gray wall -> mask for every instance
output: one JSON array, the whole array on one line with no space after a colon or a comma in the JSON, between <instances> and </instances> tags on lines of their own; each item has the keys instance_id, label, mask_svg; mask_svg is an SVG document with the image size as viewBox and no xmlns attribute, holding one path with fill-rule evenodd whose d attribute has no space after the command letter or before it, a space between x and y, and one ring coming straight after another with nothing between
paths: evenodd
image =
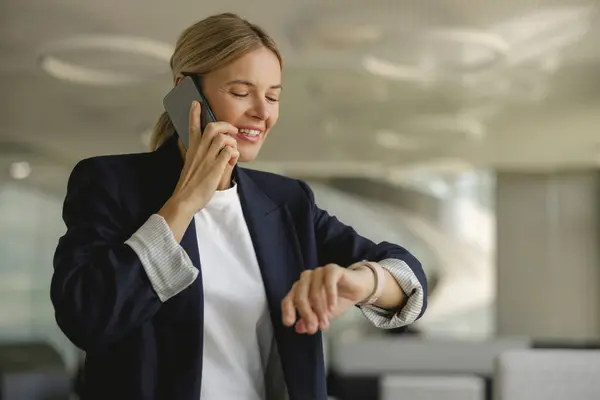
<instances>
[{"instance_id":1,"label":"gray wall","mask_svg":"<svg viewBox=\"0 0 600 400\"><path fill-rule=\"evenodd\" d=\"M543 339L600 339L600 280L599 237L599 175L597 171L588 170L557 173L530 174L509 172L498 172L496 198L497 220L497 328L499 334L524 334Z\"/></svg>"}]
</instances>

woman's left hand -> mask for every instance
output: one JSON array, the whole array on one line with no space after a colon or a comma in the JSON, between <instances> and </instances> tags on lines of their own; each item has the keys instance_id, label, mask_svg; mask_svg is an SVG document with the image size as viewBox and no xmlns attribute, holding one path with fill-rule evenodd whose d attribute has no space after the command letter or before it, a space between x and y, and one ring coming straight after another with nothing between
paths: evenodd
<instances>
[{"instance_id":1,"label":"woman's left hand","mask_svg":"<svg viewBox=\"0 0 600 400\"><path fill-rule=\"evenodd\" d=\"M373 272L367 267L360 268L355 270L349 270L336 264L329 264L312 270L305 270L282 302L282 316L284 325L289 326L295 325L296 332L313 334L320 330L328 329L331 320L341 315L357 303L368 297L374 289L375 279Z\"/></svg>"}]
</instances>

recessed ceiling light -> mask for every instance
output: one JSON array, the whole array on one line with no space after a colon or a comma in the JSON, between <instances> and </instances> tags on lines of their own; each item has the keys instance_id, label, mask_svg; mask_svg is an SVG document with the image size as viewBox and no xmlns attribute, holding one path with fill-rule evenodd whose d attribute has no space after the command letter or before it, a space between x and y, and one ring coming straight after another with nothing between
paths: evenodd
<instances>
[{"instance_id":1,"label":"recessed ceiling light","mask_svg":"<svg viewBox=\"0 0 600 400\"><path fill-rule=\"evenodd\" d=\"M511 49L506 61L509 66L514 66L533 61L538 61L548 56L560 58L560 53L566 48L577 42L589 32L596 12L596 7L591 4L576 4L574 5L552 5L536 7L534 11L509 19L500 22L490 27L489 30L505 38L510 45Z\"/></svg>"},{"instance_id":2,"label":"recessed ceiling light","mask_svg":"<svg viewBox=\"0 0 600 400\"><path fill-rule=\"evenodd\" d=\"M387 130L381 130L375 133L375 138L376 142L381 146L385 148L391 149L406 150L417 150L421 147L416 139L412 137L395 132Z\"/></svg>"},{"instance_id":3,"label":"recessed ceiling light","mask_svg":"<svg viewBox=\"0 0 600 400\"><path fill-rule=\"evenodd\" d=\"M403 81L409 81L421 83L427 83L431 82L433 77L427 69L420 66L401 65L380 58L370 54L368 54L362 57L361 63L364 69L371 74L392 80Z\"/></svg>"},{"instance_id":4,"label":"recessed ceiling light","mask_svg":"<svg viewBox=\"0 0 600 400\"><path fill-rule=\"evenodd\" d=\"M19 162L13 162L10 166L10 175L13 179L17 180L21 180L25 179L30 176L31 172L31 167L29 163L25 161Z\"/></svg>"},{"instance_id":5,"label":"recessed ceiling light","mask_svg":"<svg viewBox=\"0 0 600 400\"><path fill-rule=\"evenodd\" d=\"M41 69L55 78L81 84L96 85L112 85L135 84L150 78L140 70L127 72L90 67L65 59L64 55L94 51L100 51L118 53L125 55L141 56L162 62L167 65L173 52L173 47L150 39L130 36L96 35L88 35L69 38L51 43L43 47L40 52L39 63Z\"/></svg>"},{"instance_id":6,"label":"recessed ceiling light","mask_svg":"<svg viewBox=\"0 0 600 400\"><path fill-rule=\"evenodd\" d=\"M392 80L407 81L427 84L437 79L440 75L449 74L456 74L461 75L489 69L504 60L510 48L508 44L500 35L490 32L466 29L439 29L415 32L416 59L411 62L400 62L393 60L399 56L387 50L380 54L367 54L362 58L361 63L364 69L369 73ZM400 54L400 59L404 58Z\"/></svg>"},{"instance_id":7,"label":"recessed ceiling light","mask_svg":"<svg viewBox=\"0 0 600 400\"><path fill-rule=\"evenodd\" d=\"M494 66L505 58L510 50L510 45L503 37L496 33L478 30L462 28L452 28L448 29L435 29L427 32L426 37L427 45L434 46L431 50L435 52L436 48L440 50L453 45L460 47L457 49L459 66L464 66L467 71L472 70L479 71Z\"/></svg>"}]
</instances>

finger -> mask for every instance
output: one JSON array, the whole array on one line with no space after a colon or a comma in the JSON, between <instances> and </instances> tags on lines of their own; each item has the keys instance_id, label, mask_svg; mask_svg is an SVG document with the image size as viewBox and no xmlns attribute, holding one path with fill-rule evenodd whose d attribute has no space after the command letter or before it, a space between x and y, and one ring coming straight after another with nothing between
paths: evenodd
<instances>
[{"instance_id":1,"label":"finger","mask_svg":"<svg viewBox=\"0 0 600 400\"><path fill-rule=\"evenodd\" d=\"M330 324L330 320L332 316L332 314L329 310L327 303L328 299L327 298L327 294L325 289L325 285L323 285L323 289L321 292L322 301L325 306L325 317L321 320L320 325L320 329L322 330L326 330L329 328Z\"/></svg>"},{"instance_id":2,"label":"finger","mask_svg":"<svg viewBox=\"0 0 600 400\"><path fill-rule=\"evenodd\" d=\"M233 151L228 163L230 167L234 167L236 163L237 163L240 157L240 153L237 149Z\"/></svg>"},{"instance_id":3,"label":"finger","mask_svg":"<svg viewBox=\"0 0 600 400\"><path fill-rule=\"evenodd\" d=\"M294 298L294 306L298 309L301 318L306 326L308 333L315 333L318 327L318 320L316 315L313 311L309 299L309 292L312 281L311 277L312 271L307 271L302 272L301 278L297 285Z\"/></svg>"},{"instance_id":4,"label":"finger","mask_svg":"<svg viewBox=\"0 0 600 400\"><path fill-rule=\"evenodd\" d=\"M213 145L213 141L221 136L236 135L238 130L232 125L228 123L224 122L211 122L206 126L204 131L201 136L200 143L200 147L199 151L202 155L206 155L209 150ZM237 146L237 141L234 145ZM213 156L216 157L216 154Z\"/></svg>"},{"instance_id":5,"label":"finger","mask_svg":"<svg viewBox=\"0 0 600 400\"><path fill-rule=\"evenodd\" d=\"M297 333L302 334L304 334L308 332L305 324L303 320L299 320L296 325L295 329Z\"/></svg>"},{"instance_id":6,"label":"finger","mask_svg":"<svg viewBox=\"0 0 600 400\"><path fill-rule=\"evenodd\" d=\"M338 283L341 278L343 271L341 268L333 264L330 264L325 267L325 274L324 283L326 294L327 299L328 311L331 314L337 306L338 293L337 286Z\"/></svg>"},{"instance_id":7,"label":"finger","mask_svg":"<svg viewBox=\"0 0 600 400\"><path fill-rule=\"evenodd\" d=\"M235 139L225 134L218 134L213 139L206 154L207 159L211 160L216 158L224 148L228 146L233 148L237 148L237 143Z\"/></svg>"},{"instance_id":8,"label":"finger","mask_svg":"<svg viewBox=\"0 0 600 400\"><path fill-rule=\"evenodd\" d=\"M216 168L213 169L218 173L222 173L223 169L228 164L232 166L236 163L239 158L240 154L238 150L229 146L225 146L219 154L217 158Z\"/></svg>"},{"instance_id":9,"label":"finger","mask_svg":"<svg viewBox=\"0 0 600 400\"><path fill-rule=\"evenodd\" d=\"M321 285L321 290L319 291L320 305L317 315L319 320L319 325L318 329L323 331L329 328L329 321L330 315L327 306L327 299L325 290L324 285Z\"/></svg>"},{"instance_id":10,"label":"finger","mask_svg":"<svg viewBox=\"0 0 600 400\"><path fill-rule=\"evenodd\" d=\"M193 101L190 108L189 117L189 137L190 145L198 139L200 135L200 124L201 104L197 101Z\"/></svg>"},{"instance_id":11,"label":"finger","mask_svg":"<svg viewBox=\"0 0 600 400\"><path fill-rule=\"evenodd\" d=\"M207 141L207 142L211 142L218 134L222 134L235 135L238 133L238 128L227 122L221 121L211 122L207 124L204 131L202 135L203 139Z\"/></svg>"},{"instance_id":12,"label":"finger","mask_svg":"<svg viewBox=\"0 0 600 400\"><path fill-rule=\"evenodd\" d=\"M327 321L327 303L325 293L325 288L323 283L325 268L318 268L313 271L311 278L311 282L309 294L309 299L312 308L318 318L320 328L326 325Z\"/></svg>"},{"instance_id":13,"label":"finger","mask_svg":"<svg viewBox=\"0 0 600 400\"><path fill-rule=\"evenodd\" d=\"M297 316L293 301L295 293L296 284L294 284L291 289L282 302L282 320L285 326L291 327L296 321Z\"/></svg>"}]
</instances>

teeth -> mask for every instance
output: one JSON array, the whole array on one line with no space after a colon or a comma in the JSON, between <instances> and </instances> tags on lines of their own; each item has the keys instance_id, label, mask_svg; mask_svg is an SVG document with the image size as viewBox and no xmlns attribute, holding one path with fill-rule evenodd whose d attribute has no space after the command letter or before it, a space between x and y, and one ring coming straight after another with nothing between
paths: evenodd
<instances>
[{"instance_id":1,"label":"teeth","mask_svg":"<svg viewBox=\"0 0 600 400\"><path fill-rule=\"evenodd\" d=\"M260 130L244 129L239 129L239 132L244 134L248 136L257 136L259 135L261 131Z\"/></svg>"}]
</instances>

